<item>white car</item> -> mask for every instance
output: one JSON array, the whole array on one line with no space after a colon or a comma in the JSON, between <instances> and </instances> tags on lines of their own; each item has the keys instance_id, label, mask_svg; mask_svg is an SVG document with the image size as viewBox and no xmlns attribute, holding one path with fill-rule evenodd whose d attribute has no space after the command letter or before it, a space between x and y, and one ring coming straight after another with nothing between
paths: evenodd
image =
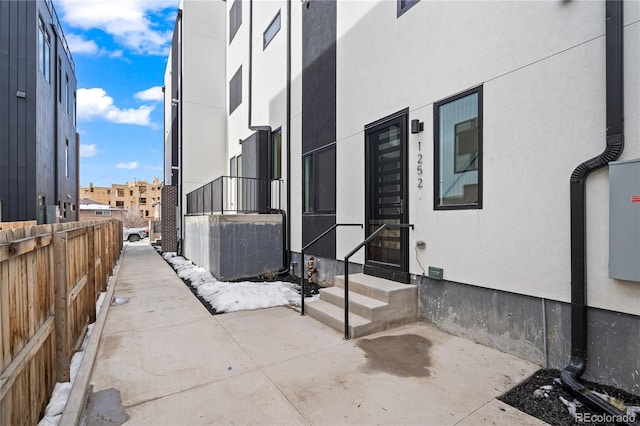
<instances>
[{"instance_id":1,"label":"white car","mask_svg":"<svg viewBox=\"0 0 640 426\"><path fill-rule=\"evenodd\" d=\"M142 240L148 236L146 228L123 228L123 240L131 242L136 242Z\"/></svg>"}]
</instances>

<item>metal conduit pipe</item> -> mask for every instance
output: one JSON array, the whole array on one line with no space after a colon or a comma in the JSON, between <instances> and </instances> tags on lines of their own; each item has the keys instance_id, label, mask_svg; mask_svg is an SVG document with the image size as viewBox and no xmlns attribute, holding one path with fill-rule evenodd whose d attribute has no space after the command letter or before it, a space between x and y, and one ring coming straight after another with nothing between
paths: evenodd
<instances>
[{"instance_id":1,"label":"metal conduit pipe","mask_svg":"<svg viewBox=\"0 0 640 426\"><path fill-rule=\"evenodd\" d=\"M587 350L587 323L586 255L586 180L591 172L606 166L620 156L624 147L623 96L623 0L606 0L606 148L601 154L578 165L571 175L570 182L571 248L571 332L572 356L569 364L561 373L561 380L565 388L582 403L595 410L623 418L627 414L589 391L579 380L586 368ZM629 421L626 425L640 425L640 423Z\"/></svg>"}]
</instances>

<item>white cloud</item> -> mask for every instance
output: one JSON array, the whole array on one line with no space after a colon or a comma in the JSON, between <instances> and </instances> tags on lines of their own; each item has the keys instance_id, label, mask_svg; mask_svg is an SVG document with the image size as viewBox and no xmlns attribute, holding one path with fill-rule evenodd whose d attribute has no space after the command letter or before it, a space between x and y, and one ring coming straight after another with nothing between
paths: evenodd
<instances>
[{"instance_id":1,"label":"white cloud","mask_svg":"<svg viewBox=\"0 0 640 426\"><path fill-rule=\"evenodd\" d=\"M84 157L86 158L95 156L97 152L97 148L95 144L80 144L80 157Z\"/></svg>"},{"instance_id":2,"label":"white cloud","mask_svg":"<svg viewBox=\"0 0 640 426\"><path fill-rule=\"evenodd\" d=\"M132 170L137 168L138 167L138 163L137 161L134 161L126 163L124 162L119 163L115 166L119 169L125 169Z\"/></svg>"},{"instance_id":3,"label":"white cloud","mask_svg":"<svg viewBox=\"0 0 640 426\"><path fill-rule=\"evenodd\" d=\"M69 46L69 48L73 54L83 54L94 55L98 53L99 51L98 45L96 44L94 40L86 40L81 36L74 34L69 34L65 36L65 37Z\"/></svg>"},{"instance_id":4,"label":"white cloud","mask_svg":"<svg viewBox=\"0 0 640 426\"><path fill-rule=\"evenodd\" d=\"M152 21L153 14L168 8L177 8L178 0L59 0L59 4L62 11L63 20L73 27L85 30L94 29L99 29L113 36L115 41L126 48L142 54L163 55L167 54L173 30L163 30L158 28L158 24Z\"/></svg>"},{"instance_id":5,"label":"white cloud","mask_svg":"<svg viewBox=\"0 0 640 426\"><path fill-rule=\"evenodd\" d=\"M155 86L148 89L135 93L135 98L140 100L147 101L163 101L164 95L162 90L162 86Z\"/></svg>"},{"instance_id":6,"label":"white cloud","mask_svg":"<svg viewBox=\"0 0 640 426\"><path fill-rule=\"evenodd\" d=\"M114 123L123 124L132 124L144 126L148 126L152 124L150 120L150 115L156 106L150 105L143 105L137 108L129 108L121 109L114 105L113 97L108 96L103 88L94 88L84 89L82 88L77 90L77 114L78 120L90 120L96 118L101 118Z\"/></svg>"},{"instance_id":7,"label":"white cloud","mask_svg":"<svg viewBox=\"0 0 640 426\"><path fill-rule=\"evenodd\" d=\"M123 56L122 50L109 51L104 48L100 48L94 40L88 40L80 35L71 33L65 36L70 50L73 56L74 55L107 56L111 58L119 58Z\"/></svg>"}]
</instances>

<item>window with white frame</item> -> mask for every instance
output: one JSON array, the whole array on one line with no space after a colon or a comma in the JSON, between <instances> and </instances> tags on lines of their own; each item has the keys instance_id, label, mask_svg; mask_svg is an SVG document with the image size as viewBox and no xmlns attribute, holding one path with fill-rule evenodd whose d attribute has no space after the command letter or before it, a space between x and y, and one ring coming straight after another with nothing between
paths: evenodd
<instances>
[{"instance_id":1,"label":"window with white frame","mask_svg":"<svg viewBox=\"0 0 640 426\"><path fill-rule=\"evenodd\" d=\"M229 43L231 43L237 32L242 22L242 0L235 0L229 11Z\"/></svg>"},{"instance_id":2,"label":"window with white frame","mask_svg":"<svg viewBox=\"0 0 640 426\"><path fill-rule=\"evenodd\" d=\"M279 31L281 27L281 14L280 9L277 14L264 32L263 37L263 48L264 50Z\"/></svg>"},{"instance_id":3,"label":"window with white frame","mask_svg":"<svg viewBox=\"0 0 640 426\"><path fill-rule=\"evenodd\" d=\"M397 0L397 17L399 17L416 4L417 4L419 0Z\"/></svg>"}]
</instances>

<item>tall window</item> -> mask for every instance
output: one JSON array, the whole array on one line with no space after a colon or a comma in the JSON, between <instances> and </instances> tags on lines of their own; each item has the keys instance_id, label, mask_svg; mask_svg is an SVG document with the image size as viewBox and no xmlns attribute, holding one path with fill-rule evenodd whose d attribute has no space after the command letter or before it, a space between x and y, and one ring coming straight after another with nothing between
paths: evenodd
<instances>
[{"instance_id":1,"label":"tall window","mask_svg":"<svg viewBox=\"0 0 640 426\"><path fill-rule=\"evenodd\" d=\"M336 157L335 144L329 147L320 149L308 154L303 157L303 213L328 214L335 213L335 209L336 201L335 196L336 174Z\"/></svg>"},{"instance_id":2,"label":"tall window","mask_svg":"<svg viewBox=\"0 0 640 426\"><path fill-rule=\"evenodd\" d=\"M65 141L65 176L68 180L69 176L69 142L67 138Z\"/></svg>"},{"instance_id":3,"label":"tall window","mask_svg":"<svg viewBox=\"0 0 640 426\"><path fill-rule=\"evenodd\" d=\"M229 39L229 43L231 43L240 26L242 22L242 0L235 0L229 12L229 32L230 30Z\"/></svg>"},{"instance_id":4,"label":"tall window","mask_svg":"<svg viewBox=\"0 0 640 426\"><path fill-rule=\"evenodd\" d=\"M242 100L242 67L241 65L232 78L229 83L229 115L231 115L234 111L240 104Z\"/></svg>"},{"instance_id":5,"label":"tall window","mask_svg":"<svg viewBox=\"0 0 640 426\"><path fill-rule=\"evenodd\" d=\"M58 56L57 77L56 76L57 84L58 100L61 104L62 100L62 67L61 60Z\"/></svg>"},{"instance_id":6,"label":"tall window","mask_svg":"<svg viewBox=\"0 0 640 426\"><path fill-rule=\"evenodd\" d=\"M50 36L45 24L42 18L40 18L39 21L38 47L39 49L38 54L39 52L38 63L40 72L42 73L46 81L49 82L50 78Z\"/></svg>"},{"instance_id":7,"label":"tall window","mask_svg":"<svg viewBox=\"0 0 640 426\"><path fill-rule=\"evenodd\" d=\"M434 104L434 140L435 144L434 155L434 174L435 180L434 203L435 209L476 208L482 208L482 86L463 93Z\"/></svg>"},{"instance_id":8,"label":"tall window","mask_svg":"<svg viewBox=\"0 0 640 426\"><path fill-rule=\"evenodd\" d=\"M280 179L282 175L281 165L282 157L282 133L280 129L279 129L272 133L271 137L270 152L270 179Z\"/></svg>"},{"instance_id":9,"label":"tall window","mask_svg":"<svg viewBox=\"0 0 640 426\"><path fill-rule=\"evenodd\" d=\"M281 27L281 14L279 9L277 14L269 25L265 31L263 35L263 48L264 50L279 31Z\"/></svg>"},{"instance_id":10,"label":"tall window","mask_svg":"<svg viewBox=\"0 0 640 426\"><path fill-rule=\"evenodd\" d=\"M70 112L70 91L69 78L68 74L65 74L65 100L64 105L65 111L68 115Z\"/></svg>"}]
</instances>

